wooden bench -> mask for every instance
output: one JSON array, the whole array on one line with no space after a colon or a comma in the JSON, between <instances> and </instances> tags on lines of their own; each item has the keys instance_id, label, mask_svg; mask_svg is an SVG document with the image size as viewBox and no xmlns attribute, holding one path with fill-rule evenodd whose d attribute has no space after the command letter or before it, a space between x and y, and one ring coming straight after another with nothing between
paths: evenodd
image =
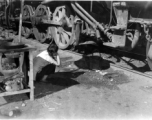
<instances>
[{"instance_id":1,"label":"wooden bench","mask_svg":"<svg viewBox=\"0 0 152 120\"><path fill-rule=\"evenodd\" d=\"M28 52L29 54L29 70L28 72L26 71L27 72L29 77L28 88L23 89L18 91L4 92L0 93L0 97L5 96L18 94L27 93L29 92L30 94L30 100L34 100L34 90L33 75L33 51L37 48L33 48L32 46L26 44L27 47L25 47L18 49L0 49L0 71L4 76L2 77L7 77L5 76L9 77L8 73L9 74L12 74L17 72L20 73L25 72L25 70L23 70L23 62L25 61L24 56L25 52ZM11 56L12 53L15 53L19 55L19 67L17 69L13 70L3 70L2 67L2 55L4 54L8 54L9 56L9 52ZM11 58L13 58L13 55L12 57L10 56ZM23 79L22 77L21 79Z\"/></svg>"}]
</instances>

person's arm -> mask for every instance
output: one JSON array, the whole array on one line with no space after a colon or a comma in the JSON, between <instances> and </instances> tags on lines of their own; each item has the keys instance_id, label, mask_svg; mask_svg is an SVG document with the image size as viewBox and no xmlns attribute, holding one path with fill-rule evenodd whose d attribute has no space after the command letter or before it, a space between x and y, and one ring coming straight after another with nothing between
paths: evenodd
<instances>
[{"instance_id":1,"label":"person's arm","mask_svg":"<svg viewBox=\"0 0 152 120\"><path fill-rule=\"evenodd\" d=\"M60 59L58 54L57 56L57 66L61 65L60 64Z\"/></svg>"},{"instance_id":2,"label":"person's arm","mask_svg":"<svg viewBox=\"0 0 152 120\"><path fill-rule=\"evenodd\" d=\"M51 61L51 62L57 66L61 65L60 64L60 59L58 55L57 54L56 60L52 58Z\"/></svg>"}]
</instances>

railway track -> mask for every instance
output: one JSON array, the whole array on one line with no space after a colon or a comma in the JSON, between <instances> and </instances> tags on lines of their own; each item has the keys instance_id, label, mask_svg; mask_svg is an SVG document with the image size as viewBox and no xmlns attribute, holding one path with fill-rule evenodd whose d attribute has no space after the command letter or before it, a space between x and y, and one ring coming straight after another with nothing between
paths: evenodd
<instances>
[{"instance_id":1,"label":"railway track","mask_svg":"<svg viewBox=\"0 0 152 120\"><path fill-rule=\"evenodd\" d=\"M147 71L142 69L142 71L140 71L133 69L128 68L128 65L127 67L122 64L121 65L116 62L113 61L115 61L114 59L109 57L110 56L112 57L114 55L110 55L110 54L111 53L106 54L108 53L103 53L99 50L97 50L98 46L93 42L85 42L87 43L83 43L74 50L73 51L71 50L62 50L60 51L64 51L74 55L81 56L81 57L84 56L97 56L102 58L106 60L110 58L112 62L110 63L110 67L112 68L121 70L137 74L143 76L150 78L152 78L152 73L151 75L148 68ZM47 48L48 46L48 44L46 43L42 44L39 42L31 38L29 39L25 39L27 38L22 37L22 42L26 44L32 44L30 45L34 46L40 50L40 51ZM13 36L6 36L7 39L9 37L14 39L15 40L19 39L18 38L18 36L13 34L10 34ZM128 58L127 57L125 58L130 59L132 58ZM125 52L123 51L118 51L121 52ZM8 35L7 32L6 35ZM91 51L96 51L94 52ZM131 53L126 53L129 54ZM91 49L90 47L91 45ZM142 57L144 57L143 55ZM146 63L145 64L146 66Z\"/></svg>"}]
</instances>

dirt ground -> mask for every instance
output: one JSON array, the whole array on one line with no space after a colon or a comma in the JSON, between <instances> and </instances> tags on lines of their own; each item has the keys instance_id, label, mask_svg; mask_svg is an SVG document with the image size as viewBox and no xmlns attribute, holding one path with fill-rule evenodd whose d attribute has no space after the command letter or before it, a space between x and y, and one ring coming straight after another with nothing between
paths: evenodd
<instances>
[{"instance_id":1,"label":"dirt ground","mask_svg":"<svg viewBox=\"0 0 152 120\"><path fill-rule=\"evenodd\" d=\"M151 113L152 109L152 80L129 72L125 72L118 69L109 68L109 62L95 57L86 57L74 56L68 52L59 51L62 63L61 66L57 68L55 74L49 76L50 83L41 83L35 82L35 101L30 101L27 94L23 94L3 97L0 98L0 111L1 115L0 118L9 119L72 119L147 119L152 117Z\"/></svg>"}]
</instances>

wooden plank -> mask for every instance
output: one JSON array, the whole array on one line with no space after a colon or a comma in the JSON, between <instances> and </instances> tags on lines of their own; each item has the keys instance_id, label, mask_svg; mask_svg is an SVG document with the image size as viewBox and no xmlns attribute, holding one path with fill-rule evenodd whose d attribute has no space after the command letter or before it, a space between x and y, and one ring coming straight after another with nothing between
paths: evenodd
<instances>
[{"instance_id":1,"label":"wooden plank","mask_svg":"<svg viewBox=\"0 0 152 120\"><path fill-rule=\"evenodd\" d=\"M19 94L26 93L32 91L29 89L25 89L23 90L10 92L6 92L0 93L0 97L11 95Z\"/></svg>"},{"instance_id":2,"label":"wooden plank","mask_svg":"<svg viewBox=\"0 0 152 120\"><path fill-rule=\"evenodd\" d=\"M24 76L24 75L21 71L20 73L18 72L16 73L15 73L9 76L1 76L0 78L0 82L5 82L10 80L10 79L23 78Z\"/></svg>"},{"instance_id":3,"label":"wooden plank","mask_svg":"<svg viewBox=\"0 0 152 120\"><path fill-rule=\"evenodd\" d=\"M12 49L0 49L0 53L4 53L17 52L23 52L31 50L35 50L37 48L29 47L28 46L24 48Z\"/></svg>"},{"instance_id":4,"label":"wooden plank","mask_svg":"<svg viewBox=\"0 0 152 120\"><path fill-rule=\"evenodd\" d=\"M32 46L33 47L37 48L39 50L43 50L47 48L48 46L48 44L43 44L39 42L34 39L27 39L23 37L22 36L21 43L26 44L28 44ZM18 38L15 36L13 41L16 42L18 41Z\"/></svg>"},{"instance_id":5,"label":"wooden plank","mask_svg":"<svg viewBox=\"0 0 152 120\"><path fill-rule=\"evenodd\" d=\"M29 54L29 58L30 70L29 79L30 93L30 100L33 101L34 99L34 89L33 76L33 53L32 52L34 51L30 51Z\"/></svg>"}]
</instances>

